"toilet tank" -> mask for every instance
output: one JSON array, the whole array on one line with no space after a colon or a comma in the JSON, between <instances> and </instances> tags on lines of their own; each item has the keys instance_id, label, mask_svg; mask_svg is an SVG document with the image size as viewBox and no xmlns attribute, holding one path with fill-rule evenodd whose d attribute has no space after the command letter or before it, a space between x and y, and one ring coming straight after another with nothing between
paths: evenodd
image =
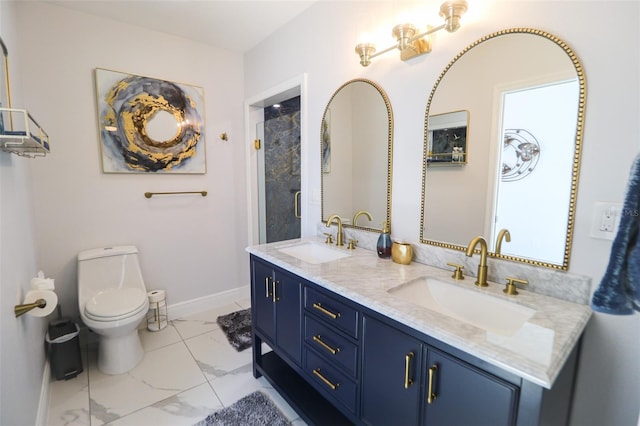
<instances>
[{"instance_id":1,"label":"toilet tank","mask_svg":"<svg viewBox=\"0 0 640 426\"><path fill-rule=\"evenodd\" d=\"M138 260L138 249L134 246L113 246L82 251L78 255L78 293L80 305L100 291L108 288L127 287L139 287L146 291Z\"/></svg>"}]
</instances>

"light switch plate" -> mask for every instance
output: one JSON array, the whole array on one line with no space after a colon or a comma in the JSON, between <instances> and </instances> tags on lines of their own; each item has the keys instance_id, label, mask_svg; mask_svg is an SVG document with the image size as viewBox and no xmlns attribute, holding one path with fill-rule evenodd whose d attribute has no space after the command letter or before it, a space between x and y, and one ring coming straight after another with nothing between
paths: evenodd
<instances>
[{"instance_id":1,"label":"light switch plate","mask_svg":"<svg viewBox=\"0 0 640 426\"><path fill-rule=\"evenodd\" d=\"M598 202L594 205L591 228L591 237L601 239L613 240L614 239L618 229L622 212L623 205L620 203Z\"/></svg>"}]
</instances>

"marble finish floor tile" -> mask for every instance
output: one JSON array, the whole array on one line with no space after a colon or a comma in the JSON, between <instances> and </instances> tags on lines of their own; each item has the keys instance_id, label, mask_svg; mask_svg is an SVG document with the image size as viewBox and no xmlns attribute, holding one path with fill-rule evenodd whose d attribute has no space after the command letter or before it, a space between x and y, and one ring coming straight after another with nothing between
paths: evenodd
<instances>
[{"instance_id":1,"label":"marble finish floor tile","mask_svg":"<svg viewBox=\"0 0 640 426\"><path fill-rule=\"evenodd\" d=\"M137 411L127 416L110 423L110 425L117 426L159 426L192 425L205 418L210 414L223 408L223 406L208 383L205 383Z\"/></svg>"},{"instance_id":2,"label":"marble finish floor tile","mask_svg":"<svg viewBox=\"0 0 640 426\"><path fill-rule=\"evenodd\" d=\"M208 333L204 334L185 340L185 343L209 382L210 381L225 375L252 362L252 351L248 349L238 353L229 343L225 335L219 328Z\"/></svg>"},{"instance_id":3,"label":"marble finish floor tile","mask_svg":"<svg viewBox=\"0 0 640 426\"><path fill-rule=\"evenodd\" d=\"M170 321L166 328L155 333L141 328L139 334L146 354L141 363L128 373L114 376L101 373L97 368L97 347L95 343L83 346L84 372L77 377L67 381L51 381L47 426L97 426L102 425L131 426L190 426L214 412L233 403L256 390L261 390L269 396L294 426L305 426L304 422L264 378L256 379L252 377L252 351L248 349L239 353L233 349L216 323L217 316L250 307L250 300L242 300L195 315ZM263 353L270 349L263 344Z\"/></svg>"},{"instance_id":4,"label":"marble finish floor tile","mask_svg":"<svg viewBox=\"0 0 640 426\"><path fill-rule=\"evenodd\" d=\"M183 391L206 382L205 378L195 361L183 343L179 342L153 351L146 352L142 361L134 369L127 373L118 375L108 375L100 372L95 364L89 368L90 387L90 397L92 424L94 418L105 423L113 421L121 417L175 395Z\"/></svg>"},{"instance_id":5,"label":"marble finish floor tile","mask_svg":"<svg viewBox=\"0 0 640 426\"><path fill-rule=\"evenodd\" d=\"M90 414L89 405L89 388L86 352L83 358L83 372L74 378L64 381L58 381L52 378L50 386L49 409L47 426L81 426L89 424L89 418Z\"/></svg>"},{"instance_id":6,"label":"marble finish floor tile","mask_svg":"<svg viewBox=\"0 0 640 426\"><path fill-rule=\"evenodd\" d=\"M169 322L169 324L163 329L159 331L150 331L145 328L139 330L139 334L142 345L145 352L150 351L182 341L181 337L173 323Z\"/></svg>"},{"instance_id":7,"label":"marble finish floor tile","mask_svg":"<svg viewBox=\"0 0 640 426\"><path fill-rule=\"evenodd\" d=\"M182 339L188 339L220 328L216 321L217 317L223 315L244 309L242 306L236 303L233 303L218 307L201 313L174 320L172 322L176 328Z\"/></svg>"}]
</instances>

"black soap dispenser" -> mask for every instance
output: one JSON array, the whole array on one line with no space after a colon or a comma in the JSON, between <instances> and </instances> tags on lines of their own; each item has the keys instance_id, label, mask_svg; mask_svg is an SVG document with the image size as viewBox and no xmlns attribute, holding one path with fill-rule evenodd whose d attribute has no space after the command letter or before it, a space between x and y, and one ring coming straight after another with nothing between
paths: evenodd
<instances>
[{"instance_id":1,"label":"black soap dispenser","mask_svg":"<svg viewBox=\"0 0 640 426\"><path fill-rule=\"evenodd\" d=\"M377 244L377 253L380 258L389 258L391 255L392 242L390 236L389 224L386 220L383 224L383 230L378 239Z\"/></svg>"}]
</instances>

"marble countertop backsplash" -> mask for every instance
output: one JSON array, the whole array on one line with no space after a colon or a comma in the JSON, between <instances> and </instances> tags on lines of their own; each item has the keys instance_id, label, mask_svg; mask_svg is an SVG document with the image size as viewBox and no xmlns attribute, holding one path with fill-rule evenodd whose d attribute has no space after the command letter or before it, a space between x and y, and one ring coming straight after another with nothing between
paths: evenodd
<instances>
[{"instance_id":1,"label":"marble countertop backsplash","mask_svg":"<svg viewBox=\"0 0 640 426\"><path fill-rule=\"evenodd\" d=\"M523 265L513 271L503 264L508 262L489 259L489 287L481 289L475 287L470 276L475 274L479 255L469 259L463 253L431 246L413 245L415 261L408 265L397 264L389 259L379 259L375 251L378 234L346 228L344 251L351 253L348 257L320 264L310 264L282 252L277 249L301 241L310 241L324 245L324 237L316 237L252 246L247 251L289 271L427 335L546 388L551 388L567 358L577 343L591 315L583 290L559 290L554 293L564 297L549 297L549 293L554 294L553 286L589 287L589 279L552 270L530 273L528 269L544 269ZM535 313L515 335L503 336L487 331L390 294L386 291L423 276L430 276L446 283L505 300L533 309ZM526 290L519 288L519 296L507 296L502 293L504 276L513 276L530 280ZM451 278L452 268L445 266L447 261L464 264L465 281L456 281ZM352 252L345 249L350 237L358 240L358 248ZM319 235L329 231L335 234L335 226L329 230L323 225L318 227Z\"/></svg>"},{"instance_id":2,"label":"marble countertop backsplash","mask_svg":"<svg viewBox=\"0 0 640 426\"><path fill-rule=\"evenodd\" d=\"M501 284L506 282L504 277L512 277L529 280L526 290L580 304L589 304L591 291L591 278L563 271L511 261L489 257L487 262L489 266L488 271L488 280ZM476 254L472 257L467 257L464 252L416 242L402 240L411 243L414 255L412 261L448 270L454 270L446 263L453 262L464 266L463 272L465 276L476 276L480 256ZM367 231L351 228L344 228L344 235L345 245L351 239L358 240L357 246L375 252L379 234ZM333 224L329 230L324 223L319 223L317 229L318 235L322 236L326 233L331 233L335 237L338 228Z\"/></svg>"}]
</instances>

